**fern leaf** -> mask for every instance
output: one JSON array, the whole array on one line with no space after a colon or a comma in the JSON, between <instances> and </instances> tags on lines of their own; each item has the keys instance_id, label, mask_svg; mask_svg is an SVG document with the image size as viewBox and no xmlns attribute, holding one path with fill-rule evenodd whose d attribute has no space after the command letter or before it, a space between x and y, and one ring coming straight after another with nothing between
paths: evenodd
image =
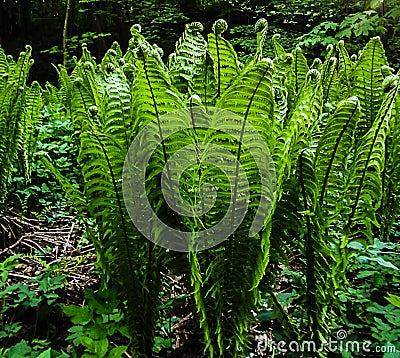
<instances>
[{"instance_id":1,"label":"fern leaf","mask_svg":"<svg viewBox=\"0 0 400 358\"><path fill-rule=\"evenodd\" d=\"M343 84L347 87L346 88L347 92L350 86L350 81L353 65L353 64L348 53L347 49L345 48L344 41L339 41L337 45L338 59L338 66L339 78L342 84Z\"/></svg>"},{"instance_id":2,"label":"fern leaf","mask_svg":"<svg viewBox=\"0 0 400 358\"><path fill-rule=\"evenodd\" d=\"M237 55L232 45L227 40L222 37L222 34L228 27L227 23L223 20L217 20L213 26L213 32L208 35L208 52L213 60L215 77L217 82L217 97L219 98L221 95L229 86L237 76L240 70L239 67Z\"/></svg>"},{"instance_id":3,"label":"fern leaf","mask_svg":"<svg viewBox=\"0 0 400 358\"><path fill-rule=\"evenodd\" d=\"M20 141L21 143L19 153L21 167L22 167L26 183L30 182L31 170L32 172L33 156L34 156L39 132L39 128L42 121L42 110L43 106L42 89L37 81L32 83L31 87L26 89L24 113L21 123L23 136Z\"/></svg>"},{"instance_id":4,"label":"fern leaf","mask_svg":"<svg viewBox=\"0 0 400 358\"><path fill-rule=\"evenodd\" d=\"M331 306L330 297L333 297L329 282L326 276L330 266L329 257L329 249L327 243L322 237L320 228L323 217L319 215L318 192L318 186L313 164L314 160L314 154L309 148L301 151L299 158L299 181L301 189L301 198L304 216L305 216L305 235L304 252L306 263L306 292L305 297L309 324L311 328L306 338L317 341L323 340L327 333L327 313L329 312L326 308ZM328 294L331 290L331 295Z\"/></svg>"},{"instance_id":5,"label":"fern leaf","mask_svg":"<svg viewBox=\"0 0 400 358\"><path fill-rule=\"evenodd\" d=\"M307 60L302 51L298 46L292 53L293 57L292 67L290 75L290 85L292 90L291 97L296 98L299 94L306 80L307 72L308 74L309 68L307 62Z\"/></svg>"},{"instance_id":6,"label":"fern leaf","mask_svg":"<svg viewBox=\"0 0 400 358\"><path fill-rule=\"evenodd\" d=\"M349 170L348 165L348 159L349 153L354 144L354 135L359 115L359 101L355 96L339 103L335 112L328 120L326 126L318 143L315 166L320 190L319 188L318 198L321 209L323 208L326 219L334 217L344 204L341 198L345 190L346 178Z\"/></svg>"},{"instance_id":7,"label":"fern leaf","mask_svg":"<svg viewBox=\"0 0 400 358\"><path fill-rule=\"evenodd\" d=\"M376 118L368 131L360 140L355 153L353 166L349 181L348 202L351 209L348 215L349 219L346 229L354 228L355 225L364 225L359 229L368 239L372 240L372 224L379 228L375 213L380 205L382 197L382 177L385 161L386 140L390 121L395 103L397 94L399 90L399 81L392 77L393 82L385 96Z\"/></svg>"},{"instance_id":8,"label":"fern leaf","mask_svg":"<svg viewBox=\"0 0 400 358\"><path fill-rule=\"evenodd\" d=\"M286 57L287 55L286 51L285 50L282 45L278 41L281 36L278 34L274 34L272 37L273 46L274 46L275 57Z\"/></svg>"},{"instance_id":9,"label":"fern leaf","mask_svg":"<svg viewBox=\"0 0 400 358\"><path fill-rule=\"evenodd\" d=\"M12 63L13 59L7 58L9 70L8 71L7 82L3 87L0 97L0 206L4 203L7 193L7 186L10 173L12 168L13 162L17 154L18 147L22 145L24 138L23 126L21 122L23 115L25 100L26 81L30 67L31 67L34 61L30 59L32 47L27 46L26 51L22 52L16 63Z\"/></svg>"},{"instance_id":10,"label":"fern leaf","mask_svg":"<svg viewBox=\"0 0 400 358\"><path fill-rule=\"evenodd\" d=\"M361 55L354 66L354 70L351 79L351 95L355 95L359 98L361 107L361 116L358 129L358 139L370 129L377 115L383 99L382 90L383 75L381 71L381 68L388 65L383 46L379 37L373 37L362 50Z\"/></svg>"},{"instance_id":11,"label":"fern leaf","mask_svg":"<svg viewBox=\"0 0 400 358\"><path fill-rule=\"evenodd\" d=\"M203 60L206 54L207 48L207 44L202 35L200 34L203 30L203 25L197 22L192 22L194 23L187 24L184 32L177 42L176 45L175 52L169 56L169 73L172 80L172 84L179 89L179 92L183 94L187 93L189 83L191 82L197 68L203 64Z\"/></svg>"},{"instance_id":12,"label":"fern leaf","mask_svg":"<svg viewBox=\"0 0 400 358\"><path fill-rule=\"evenodd\" d=\"M400 196L400 144L398 140L400 133L400 95L398 91L396 98L391 119L389 123L389 131L390 135L387 136L386 147L386 152L385 156L386 160L383 175L383 193L381 207L379 211L379 222L381 223L380 234L382 241L388 240L391 230L398 215L400 206L399 200ZM385 92L391 90L391 87L396 85L396 81L398 81L398 76L389 75L389 76L385 78L383 86Z\"/></svg>"},{"instance_id":13,"label":"fern leaf","mask_svg":"<svg viewBox=\"0 0 400 358\"><path fill-rule=\"evenodd\" d=\"M216 101L217 93L217 82L214 71L214 65L212 60L210 56L206 53L202 58L201 63L195 65L193 69L193 76L189 84L189 94L192 96L196 95L200 98L202 105L207 106L214 106Z\"/></svg>"},{"instance_id":14,"label":"fern leaf","mask_svg":"<svg viewBox=\"0 0 400 358\"><path fill-rule=\"evenodd\" d=\"M266 19L265 18L261 18L256 22L255 26L255 30L257 34L257 48L254 60L256 62L260 61L263 57L263 50L267 34L268 28L268 23Z\"/></svg>"}]
</instances>

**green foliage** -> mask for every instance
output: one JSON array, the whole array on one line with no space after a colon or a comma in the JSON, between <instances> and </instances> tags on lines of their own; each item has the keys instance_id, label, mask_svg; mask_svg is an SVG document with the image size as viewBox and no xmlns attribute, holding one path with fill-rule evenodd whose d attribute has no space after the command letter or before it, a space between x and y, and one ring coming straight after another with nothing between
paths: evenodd
<instances>
[{"instance_id":1,"label":"green foliage","mask_svg":"<svg viewBox=\"0 0 400 358\"><path fill-rule=\"evenodd\" d=\"M32 159L36 144L37 136L37 127L41 121L41 116L40 112L42 105L40 85L35 81L30 87L26 83L30 67L31 67L34 61L30 58L32 49L28 45L25 51L21 53L17 63L11 57L5 55L4 51L0 47L0 94L1 92L0 112L0 206L3 206L7 195L9 180L9 176L14 166L18 166L22 177L25 183L29 183L31 174Z\"/></svg>"},{"instance_id":2,"label":"green foliage","mask_svg":"<svg viewBox=\"0 0 400 358\"><path fill-rule=\"evenodd\" d=\"M74 128L72 124L69 112L56 95L54 86L48 85L47 89L44 93L44 97L45 105L42 111L43 121L42 125L36 127L37 135L36 147L33 157L29 160L31 176L28 184L24 179L20 174L16 167L11 178L10 193L10 198L17 197L22 209L24 213L37 216L38 218L45 217L49 222L54 220L58 215L62 215L65 210L66 203L65 196L57 181L53 177L50 171L45 168L41 163L36 161L39 156L46 155L55 164L62 174L66 176L73 186L78 187L78 173L76 160L77 152L76 141L74 135Z\"/></svg>"},{"instance_id":3,"label":"green foliage","mask_svg":"<svg viewBox=\"0 0 400 358\"><path fill-rule=\"evenodd\" d=\"M357 241L353 241L347 245L350 253L348 275L349 285L341 287L336 293L340 304L337 315L331 323L333 332L340 329L348 332L347 341L371 342L371 351L377 346L398 350L399 317L398 296L389 292L398 292L400 282L399 259L399 245L395 243L382 242L375 238L374 243L366 246ZM305 277L297 271L284 270L279 274L284 290L275 297L265 294L262 301L263 305L259 311L257 317L263 331L272 331L274 341L287 340L288 328L284 329L280 323L289 311L291 323L298 330L302 325L303 308L298 303L304 289ZM267 342L261 342L258 349L270 349L277 357L286 356L297 357L298 353L287 352L287 356L274 346L265 347ZM363 356L366 352L356 351L342 352L344 356L355 357ZM266 339L262 335L257 338Z\"/></svg>"},{"instance_id":4,"label":"green foliage","mask_svg":"<svg viewBox=\"0 0 400 358\"><path fill-rule=\"evenodd\" d=\"M399 309L394 303L396 303L396 296L390 292L398 292L400 281L400 261L398 256L399 250L399 246L394 243L382 242L375 238L374 242L366 247L357 242L349 243L352 253L351 265L349 269L349 275L354 276L354 288L350 288L339 296L346 310L342 310L344 324L352 330L353 337L367 337L379 344L389 346L398 346L399 326ZM386 301L385 294L388 298Z\"/></svg>"},{"instance_id":5,"label":"green foliage","mask_svg":"<svg viewBox=\"0 0 400 358\"><path fill-rule=\"evenodd\" d=\"M322 342L334 326L347 293L343 293L354 247L376 245L366 254L357 256L361 266L380 265L385 269L397 271L398 265L386 260L374 236L388 241L398 210L399 146L394 136L399 132L399 78L388 65L381 39L371 38L357 57L350 57L342 41L326 47L325 56L311 64L299 46L288 53L275 36L271 38L273 58L266 58L267 22L261 19L256 23L254 49L241 64L235 49L225 37L227 22L218 19L205 40L200 23L188 24L165 65L160 48L147 42L138 24L131 28L132 37L125 54L115 42L98 65L85 45L81 57L71 74L59 66L60 88L48 87L45 113L50 113L54 120L42 128L46 136L61 135L50 123L67 126L67 134L75 131L76 138L62 137L65 143L54 152L51 142L40 142L41 149L51 154L53 162L43 155L42 162L58 179L72 205L81 217L89 216L94 223L91 232L102 277L100 295L87 290L88 307L66 306L64 312L74 324L69 338L78 353L101 356L121 353L125 346L111 348L109 338L118 332L130 339L128 350L136 357L148 357L172 344L170 337L157 335L160 325L171 325L161 314L162 272L185 273L193 300L195 320L203 335L204 350L209 357L244 357L251 344L250 330L254 320L253 313L261 302L261 290L265 290L274 309L270 316L281 320L286 336ZM152 155L145 179L146 196L157 215L169 225L194 234L221 221L232 204L232 222L241 203L248 200L248 209L242 222L224 242L204 252L194 251L184 255L169 252L145 238L133 224L123 201L123 166L130 144L137 137L144 143L161 143ZM218 191L216 205L200 217L189 218L172 212L160 186L163 170L174 153L186 145L217 145L233 155L238 162L228 165L230 172L223 177L218 167L199 161L182 174L180 193L190 205L201 201L199 186L210 182ZM296 300L301 306L292 318L285 310L286 300L275 292L279 289L276 272L284 266L289 270L292 254L298 256L300 266L296 273L289 271L296 288L289 300ZM164 139L177 123L162 120L162 116L177 109L200 110L202 124ZM397 323L393 306L367 306L366 311L380 313L371 329L371 335L379 340L393 343L389 328L378 338L378 329ZM214 129L227 126L224 115L214 117L200 106L211 106L232 112L240 118L237 137ZM257 164L267 156L260 140L253 138L261 138L272 154L276 175L273 186L265 186ZM25 288L15 287L16 304L39 305ZM153 218L145 219L154 241L162 240L165 233L153 228ZM77 173L72 174L74 143L78 146L77 160L81 185L77 185ZM157 136L142 137L142 129L149 126L157 128ZM269 213L257 231L253 226L261 211ZM102 294L110 287L116 288L106 297L111 301L101 305ZM373 281L378 289L384 287L381 273ZM138 212L144 212L142 205L128 201ZM43 285L42 291L47 300L54 299ZM244 192L244 176L249 184L249 195ZM251 126L256 130L250 135L245 131ZM239 175L239 165L243 166L245 176ZM20 329L10 325L7 333Z\"/></svg>"},{"instance_id":6,"label":"green foliage","mask_svg":"<svg viewBox=\"0 0 400 358\"><path fill-rule=\"evenodd\" d=\"M67 353L58 351L50 347L49 346L49 342L45 340L40 340L36 339L29 342L22 340L9 349L0 349L0 354L6 358L23 357L46 358L50 357L61 358L66 358L70 357Z\"/></svg>"},{"instance_id":7,"label":"green foliage","mask_svg":"<svg viewBox=\"0 0 400 358\"><path fill-rule=\"evenodd\" d=\"M50 267L44 272L24 283L7 284L8 273L16 266L21 255L12 255L0 264L0 269L2 280L0 287L0 298L2 302L2 307L0 313L2 317L0 329L0 339L4 348L2 352L4 357L40 357L47 357L51 352L51 356L60 357L68 357L66 353L56 351L50 347L51 341L36 338L37 336L46 337L49 331L49 320L56 315L60 315L61 309L59 291L64 287L66 275L60 274L56 265ZM18 343L13 345L9 342L15 342L15 337L22 335L29 337L35 337L29 342L23 339ZM9 320L2 319L9 316Z\"/></svg>"},{"instance_id":8,"label":"green foliage","mask_svg":"<svg viewBox=\"0 0 400 358\"><path fill-rule=\"evenodd\" d=\"M335 44L341 40L350 41L355 45L356 43L365 44L365 38L376 36L381 36L387 39L395 36L399 28L399 19L400 9L396 1L386 1L380 0L378 1L371 1L362 8L357 4L353 9L353 13L346 12L342 13L344 16L336 16L336 19L324 17L326 21L321 21L309 32L299 37L300 46L310 49L317 45L325 46L329 44Z\"/></svg>"},{"instance_id":9,"label":"green foliage","mask_svg":"<svg viewBox=\"0 0 400 358\"><path fill-rule=\"evenodd\" d=\"M109 338L118 333L130 338L128 330L123 321L123 314L115 307L118 307L117 295L116 290L109 290L105 292L96 293L90 290L85 290L85 297L87 301L87 306L79 306L71 305L63 307L63 311L70 319L74 325L68 330L70 334L65 340L72 342L72 349L73 357L89 356L104 357L121 357L127 349L127 345L121 345L113 348L109 342Z\"/></svg>"},{"instance_id":10,"label":"green foliage","mask_svg":"<svg viewBox=\"0 0 400 358\"><path fill-rule=\"evenodd\" d=\"M88 31L79 36L77 35L67 38L66 43L68 55L67 60L67 67L71 69L75 63L73 56L78 53L83 44L91 45L98 39L110 36L110 33L99 33ZM42 53L54 55L63 55L63 50L59 45L55 45L48 49L40 51Z\"/></svg>"}]
</instances>

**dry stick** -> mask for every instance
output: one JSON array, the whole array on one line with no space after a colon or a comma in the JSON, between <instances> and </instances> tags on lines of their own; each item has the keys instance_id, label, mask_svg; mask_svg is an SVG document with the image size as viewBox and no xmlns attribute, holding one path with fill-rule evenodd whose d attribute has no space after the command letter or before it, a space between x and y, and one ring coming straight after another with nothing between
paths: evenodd
<instances>
[{"instance_id":1,"label":"dry stick","mask_svg":"<svg viewBox=\"0 0 400 358\"><path fill-rule=\"evenodd\" d=\"M66 239L65 245L63 250L63 254L65 254L66 251L70 241L75 225L75 224L73 221L72 224Z\"/></svg>"},{"instance_id":2,"label":"dry stick","mask_svg":"<svg viewBox=\"0 0 400 358\"><path fill-rule=\"evenodd\" d=\"M24 238L26 240L21 243L31 248L32 249L37 249L43 253L45 255L49 254L39 245L39 244L32 240ZM32 245L36 247L34 247L30 246Z\"/></svg>"},{"instance_id":3,"label":"dry stick","mask_svg":"<svg viewBox=\"0 0 400 358\"><path fill-rule=\"evenodd\" d=\"M62 42L63 48L63 66L66 67L67 61L67 45L66 47L67 41L67 31L68 23L69 13L71 2L71 0L67 0L66 6L66 10L64 22L63 33L63 38Z\"/></svg>"},{"instance_id":4,"label":"dry stick","mask_svg":"<svg viewBox=\"0 0 400 358\"><path fill-rule=\"evenodd\" d=\"M19 245L23 239L23 237L21 237L18 241L13 244L5 249L5 250L0 251L0 256L4 254L10 250L11 250L15 247Z\"/></svg>"},{"instance_id":5,"label":"dry stick","mask_svg":"<svg viewBox=\"0 0 400 358\"><path fill-rule=\"evenodd\" d=\"M24 279L31 280L33 277L28 276L24 275L17 274L10 272L7 274L10 276Z\"/></svg>"}]
</instances>

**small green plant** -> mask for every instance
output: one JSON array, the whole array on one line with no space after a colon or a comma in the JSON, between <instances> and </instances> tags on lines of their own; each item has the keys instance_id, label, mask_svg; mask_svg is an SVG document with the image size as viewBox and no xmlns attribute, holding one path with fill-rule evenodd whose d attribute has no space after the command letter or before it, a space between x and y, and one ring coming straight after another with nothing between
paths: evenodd
<instances>
[{"instance_id":1,"label":"small green plant","mask_svg":"<svg viewBox=\"0 0 400 358\"><path fill-rule=\"evenodd\" d=\"M0 348L0 353L1 357L8 358L21 358L25 357L30 358L67 358L71 356L66 353L49 347L50 341L45 340L34 339L31 341L22 340L10 348L6 349L4 348Z\"/></svg>"},{"instance_id":2,"label":"small green plant","mask_svg":"<svg viewBox=\"0 0 400 358\"><path fill-rule=\"evenodd\" d=\"M360 340L370 339L376 345L396 346L397 351L400 347L400 343L398 339L400 332L400 307L396 306L398 302L393 292L399 292L400 286L400 247L397 243L382 242L375 238L373 244L366 247L356 241L349 243L353 255L349 272L350 287L339 296L347 309L343 313L343 324L350 328L352 336Z\"/></svg>"},{"instance_id":3,"label":"small green plant","mask_svg":"<svg viewBox=\"0 0 400 358\"><path fill-rule=\"evenodd\" d=\"M399 27L399 20L400 8L392 3L387 13L380 13L377 9L378 6L374 6L370 3L370 8L360 11L348 14L344 18L322 21L309 32L299 37L299 46L311 49L317 45L324 46L331 44L335 44L341 40L350 41L362 44L366 43L363 39L374 36L381 36L394 37ZM376 5L381 1L377 1Z\"/></svg>"},{"instance_id":4,"label":"small green plant","mask_svg":"<svg viewBox=\"0 0 400 358\"><path fill-rule=\"evenodd\" d=\"M9 271L16 267L20 255L14 255L5 260L0 266L0 271L2 279L0 286L0 299L2 302L2 307L0 311L0 339L4 348L3 353L5 357L37 357L35 356L45 357L51 352L53 357L65 357L66 355L53 350L49 347L51 343L47 339L49 332L55 328L48 324L51 320L50 317L56 316L61 317L59 290L63 288L65 283L66 275L60 274L56 265L50 267L43 273L31 279L26 283L18 283L7 285L6 281ZM15 343L15 339L25 337L19 343Z\"/></svg>"},{"instance_id":5,"label":"small green plant","mask_svg":"<svg viewBox=\"0 0 400 358\"><path fill-rule=\"evenodd\" d=\"M84 306L69 305L63 307L63 311L69 318L74 325L68 330L70 334L67 339L72 345L73 357L94 356L101 358L106 357L121 357L123 353L127 350L128 344L124 345L112 346L111 339L119 334L119 339L128 343L131 338L121 312L118 308L119 302L116 290L110 290L96 293L88 288L85 292L85 297L88 305Z\"/></svg>"},{"instance_id":6,"label":"small green plant","mask_svg":"<svg viewBox=\"0 0 400 358\"><path fill-rule=\"evenodd\" d=\"M157 329L159 333L159 334L156 333L154 341L153 350L153 352L158 353L165 349L173 348L174 338L170 337L172 325L173 326L179 319L178 317L170 317L172 318L165 319L158 323L157 325Z\"/></svg>"}]
</instances>

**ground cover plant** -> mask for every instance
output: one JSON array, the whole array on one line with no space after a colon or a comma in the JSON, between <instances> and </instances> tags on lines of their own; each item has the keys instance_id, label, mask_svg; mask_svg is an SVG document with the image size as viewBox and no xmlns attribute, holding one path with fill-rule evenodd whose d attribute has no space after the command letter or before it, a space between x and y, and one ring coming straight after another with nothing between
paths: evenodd
<instances>
[{"instance_id":1,"label":"ground cover plant","mask_svg":"<svg viewBox=\"0 0 400 358\"><path fill-rule=\"evenodd\" d=\"M279 41L279 36L269 36L267 20L261 18L255 25L255 50L240 62L234 48L224 36L229 25L223 20L216 21L210 33L204 38L202 24L195 22L187 25L172 54L164 62L162 50L145 39L139 25L132 26L128 51L123 53L118 43L114 44L98 62L84 46L72 72L58 65L59 85L42 88L36 83L26 85L30 48L15 63L0 51L2 103L0 122L2 172L0 176L4 204L12 168L21 168L28 188L35 147L39 148L40 164L57 178L77 218L86 225L86 238L93 243L97 258L96 267L101 277L97 290L85 290L86 305L58 305L58 293L67 278L48 267L47 274L30 281L39 287L39 298L25 285L7 285L8 272L17 266L18 256L3 260L1 295L4 303L1 314L7 321L2 324L2 338L8 338L22 329L18 319L10 318L9 310L18 307L33 308L38 318L42 315L41 307L51 307L70 323L66 344L55 352L48 341L26 340L3 348L2 353L9 357L16 353L59 356L122 356L149 357L172 348L171 330L176 320L175 309L179 306L193 321L200 354L210 357L245 357L256 351L252 327L258 320L266 331L288 340L324 342L342 327L361 340L363 327L369 324L368 339L398 348L398 236L392 234L399 214L400 171L398 134L400 130L399 74L389 65L379 36L371 38L359 54L349 54L343 41L328 46L321 58L307 58L299 47L288 53ZM193 205L202 201L200 186L205 183L212 184L218 193L213 209L193 218L172 212L160 186L163 171L173 154L188 145L217 145L238 160L220 166L237 173L242 169L248 181L247 211L241 223L227 240L206 251L174 252L154 244L165 233L152 230L153 243L133 224L124 202L123 181L124 162L130 146L143 129L154 124L158 130L156 138L144 138L149 142L159 140L146 172L146 194L155 213L168 225L187 232L196 232L220 222L229 209L234 214L240 210L245 179L237 174L230 183L228 175L221 175L220 168L200 161L192 164L179 181L185 202ZM177 123L161 121L162 115L178 110L200 111L205 107L231 111L241 119L238 138L206 126L214 118L206 110L202 115L203 121L164 139ZM246 131L249 126L256 129L272 156L275 175L274 186L265 188L257 163L266 153L260 151L260 142L247 140ZM66 124L73 136L62 139L65 146L56 148L39 141L38 127L45 113L50 120L41 130L52 130L51 123ZM179 277L183 291L170 297L166 277ZM267 213L260 228L253 236L248 234L260 210ZM272 45L270 58L264 57L267 38ZM3 220L3 237L12 230ZM328 350L311 354L328 357ZM361 281L365 285L356 290L352 285ZM356 318L360 311L370 312L363 318ZM56 152L67 155L64 162Z\"/></svg>"}]
</instances>

